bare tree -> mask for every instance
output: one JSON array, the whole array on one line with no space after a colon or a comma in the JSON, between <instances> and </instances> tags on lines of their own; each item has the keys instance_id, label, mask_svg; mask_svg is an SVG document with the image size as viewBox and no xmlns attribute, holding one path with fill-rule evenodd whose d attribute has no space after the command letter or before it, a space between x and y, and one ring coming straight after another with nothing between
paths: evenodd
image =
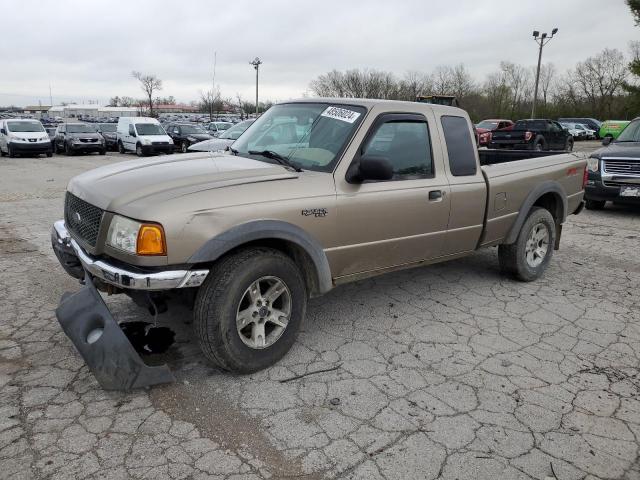
<instances>
[{"instance_id":1,"label":"bare tree","mask_svg":"<svg viewBox=\"0 0 640 480\"><path fill-rule=\"evenodd\" d=\"M581 92L590 104L594 115L611 118L612 105L614 97L622 92L622 86L629 72L622 52L616 49L605 49L596 56L587 58L584 62L579 62L575 68L574 79Z\"/></svg>"},{"instance_id":2,"label":"bare tree","mask_svg":"<svg viewBox=\"0 0 640 480\"><path fill-rule=\"evenodd\" d=\"M222 107L222 103L220 92L218 88L214 89L210 89L206 91L200 91L200 101L199 106L201 110L208 113L211 121L213 122L214 112L220 111Z\"/></svg>"},{"instance_id":3,"label":"bare tree","mask_svg":"<svg viewBox=\"0 0 640 480\"><path fill-rule=\"evenodd\" d=\"M137 71L133 71L132 76L140 82L140 85L148 100L149 110L149 115L153 117L153 94L158 91L162 89L162 81L154 75L148 74L143 74Z\"/></svg>"},{"instance_id":4,"label":"bare tree","mask_svg":"<svg viewBox=\"0 0 640 480\"><path fill-rule=\"evenodd\" d=\"M310 88L313 93L320 96L339 97L362 98L379 98L384 99L397 98L398 94L398 84L393 75L389 72L365 69L365 70L352 69L345 72L341 72L334 70L320 76L311 82Z\"/></svg>"},{"instance_id":5,"label":"bare tree","mask_svg":"<svg viewBox=\"0 0 640 480\"><path fill-rule=\"evenodd\" d=\"M521 110L524 102L530 96L531 84L531 75L528 69L520 65L504 61L499 64L504 76L506 84L509 89L511 94L510 105L510 116L514 118L517 111Z\"/></svg>"},{"instance_id":6,"label":"bare tree","mask_svg":"<svg viewBox=\"0 0 640 480\"><path fill-rule=\"evenodd\" d=\"M408 71L399 82L398 87L398 99L410 101L415 101L419 95L426 95L432 92L433 88L433 82L430 76L420 72L414 71Z\"/></svg>"},{"instance_id":7,"label":"bare tree","mask_svg":"<svg viewBox=\"0 0 640 480\"><path fill-rule=\"evenodd\" d=\"M554 64L550 63L541 65L540 73L540 77L539 84L542 91L543 110L546 115L547 109L547 104L550 94L550 92L554 84L553 82L556 72Z\"/></svg>"}]
</instances>

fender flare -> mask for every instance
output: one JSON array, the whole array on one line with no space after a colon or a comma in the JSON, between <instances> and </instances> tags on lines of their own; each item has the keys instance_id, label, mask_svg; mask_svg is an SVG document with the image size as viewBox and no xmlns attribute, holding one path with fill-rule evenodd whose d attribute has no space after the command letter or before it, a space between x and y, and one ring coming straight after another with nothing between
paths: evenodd
<instances>
[{"instance_id":1,"label":"fender flare","mask_svg":"<svg viewBox=\"0 0 640 480\"><path fill-rule=\"evenodd\" d=\"M561 200L558 203L560 210L560 214L556 218L556 223L560 225L565 222L567 216L568 204L566 192L557 181L549 180L542 183L532 190L525 199L521 207L518 215L515 221L503 243L507 244L511 244L515 242L520 231L531 209L539 198L548 193L553 193L557 200Z\"/></svg>"},{"instance_id":2,"label":"fender flare","mask_svg":"<svg viewBox=\"0 0 640 480\"><path fill-rule=\"evenodd\" d=\"M315 271L318 293L323 294L329 291L333 286L329 263L325 253L319 242L303 229L293 224L278 220L256 220L236 226L210 239L197 251L189 258L188 263L201 263L215 261L229 251L241 245L259 240L275 239L288 241L296 245L304 251L312 261Z\"/></svg>"}]
</instances>

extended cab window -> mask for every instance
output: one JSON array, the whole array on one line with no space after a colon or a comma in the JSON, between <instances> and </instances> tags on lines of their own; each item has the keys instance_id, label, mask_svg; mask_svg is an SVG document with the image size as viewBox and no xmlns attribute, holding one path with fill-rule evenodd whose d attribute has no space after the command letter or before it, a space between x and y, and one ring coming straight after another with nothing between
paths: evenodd
<instances>
[{"instance_id":1,"label":"extended cab window","mask_svg":"<svg viewBox=\"0 0 640 480\"><path fill-rule=\"evenodd\" d=\"M455 116L442 116L441 121L448 153L450 170L453 176L471 176L476 174L476 165L475 146L472 142L472 138L467 120L463 117Z\"/></svg>"},{"instance_id":2,"label":"extended cab window","mask_svg":"<svg viewBox=\"0 0 640 480\"><path fill-rule=\"evenodd\" d=\"M394 173L394 180L399 180L421 178L428 178L433 176L433 165L429 133L427 123L422 121L395 121L391 120L381 124L370 138L365 147L362 155L373 155L385 157L391 163Z\"/></svg>"}]
</instances>

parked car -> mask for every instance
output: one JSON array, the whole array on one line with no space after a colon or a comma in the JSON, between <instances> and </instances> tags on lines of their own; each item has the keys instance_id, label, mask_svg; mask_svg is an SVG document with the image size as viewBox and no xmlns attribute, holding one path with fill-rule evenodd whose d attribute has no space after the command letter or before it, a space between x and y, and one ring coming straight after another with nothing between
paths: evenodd
<instances>
[{"instance_id":1,"label":"parked car","mask_svg":"<svg viewBox=\"0 0 640 480\"><path fill-rule=\"evenodd\" d=\"M120 117L117 126L117 139L118 151L123 154L127 152L135 152L139 157L143 156L160 153L172 154L174 150L173 140L162 127L157 119L149 117Z\"/></svg>"},{"instance_id":2,"label":"parked car","mask_svg":"<svg viewBox=\"0 0 640 480\"><path fill-rule=\"evenodd\" d=\"M590 126L583 124L576 124L576 125L581 127L585 132L585 136L587 140L596 139L597 137L597 131L596 131L592 129L588 127Z\"/></svg>"},{"instance_id":3,"label":"parked car","mask_svg":"<svg viewBox=\"0 0 640 480\"><path fill-rule=\"evenodd\" d=\"M593 130L597 133L600 129L602 122L599 120L592 118L559 118L557 122L564 123L576 123L584 125L589 129Z\"/></svg>"},{"instance_id":4,"label":"parked car","mask_svg":"<svg viewBox=\"0 0 640 480\"><path fill-rule=\"evenodd\" d=\"M225 122L217 121L208 123L205 127L212 136L217 137L224 131L232 127L234 125L230 122Z\"/></svg>"},{"instance_id":5,"label":"parked car","mask_svg":"<svg viewBox=\"0 0 640 480\"><path fill-rule=\"evenodd\" d=\"M255 120L246 120L239 123L224 131L219 137L199 142L192 145L187 149L190 151L221 151L232 145Z\"/></svg>"},{"instance_id":6,"label":"parked car","mask_svg":"<svg viewBox=\"0 0 640 480\"><path fill-rule=\"evenodd\" d=\"M488 119L482 121L475 125L478 136L478 144L481 146L486 146L490 143L492 136L492 132L496 130L509 129L515 125L513 121L506 119Z\"/></svg>"},{"instance_id":7,"label":"parked car","mask_svg":"<svg viewBox=\"0 0 640 480\"><path fill-rule=\"evenodd\" d=\"M35 155L44 154L48 157L52 157L52 149L50 139L45 129L40 121L29 119L6 119L0 121L0 156L8 155L10 157L15 157L19 155Z\"/></svg>"},{"instance_id":8,"label":"parked car","mask_svg":"<svg viewBox=\"0 0 640 480\"><path fill-rule=\"evenodd\" d=\"M617 139L606 137L602 140L604 147L593 152L588 160L588 179L585 191L586 207L594 210L604 208L607 201L620 203L640 205L640 117L630 122Z\"/></svg>"},{"instance_id":9,"label":"parked car","mask_svg":"<svg viewBox=\"0 0 640 480\"><path fill-rule=\"evenodd\" d=\"M572 135L557 122L549 119L527 119L525 120L517 120L511 130L505 131L496 131L492 133L492 139L489 145L492 148L498 148L532 150L544 151L553 150L572 151L574 143Z\"/></svg>"},{"instance_id":10,"label":"parked car","mask_svg":"<svg viewBox=\"0 0 640 480\"><path fill-rule=\"evenodd\" d=\"M45 129L49 137L51 143L52 151L54 150L55 144L55 139L56 135L57 127L53 127L47 126Z\"/></svg>"},{"instance_id":11,"label":"parked car","mask_svg":"<svg viewBox=\"0 0 640 480\"><path fill-rule=\"evenodd\" d=\"M106 152L105 139L96 130L95 126L84 123L63 123L57 127L54 148L55 153L63 152L67 155L73 155L77 153L98 153L104 156Z\"/></svg>"},{"instance_id":12,"label":"parked car","mask_svg":"<svg viewBox=\"0 0 640 480\"><path fill-rule=\"evenodd\" d=\"M265 112L234 144L235 155L194 153L178 162L126 161L84 173L69 181L63 220L54 223L51 244L63 268L73 277L86 279L79 292L64 295L56 313L61 326L104 388L131 389L174 380L167 366L146 366L122 332L97 290L128 294L151 311L172 307L171 298L181 300L193 307L194 333L207 360L237 374L254 372L273 365L291 349L303 322L308 298L321 296L337 285L404 268L421 266L467 255L482 247L497 246L502 272L522 281L532 281L544 274L560 241L561 227L569 215L581 212L587 158L582 154L477 150L468 114L458 108L414 102L315 98L275 105ZM294 136L296 129L279 127L306 124L303 136Z\"/></svg>"},{"instance_id":13,"label":"parked car","mask_svg":"<svg viewBox=\"0 0 640 480\"><path fill-rule=\"evenodd\" d=\"M205 130L205 129L199 125L188 123L173 123L168 125L166 129L169 136L171 137L176 148L185 153L187 152L190 146L199 142L212 139L214 137Z\"/></svg>"},{"instance_id":14,"label":"parked car","mask_svg":"<svg viewBox=\"0 0 640 480\"><path fill-rule=\"evenodd\" d=\"M105 145L107 150L117 150L117 124L113 123L101 123L96 125L97 130L103 137L105 141Z\"/></svg>"},{"instance_id":15,"label":"parked car","mask_svg":"<svg viewBox=\"0 0 640 480\"><path fill-rule=\"evenodd\" d=\"M609 137L615 139L620 135L627 125L629 125L630 121L622 120L606 120L602 125L599 130L599 137L605 139L603 138Z\"/></svg>"},{"instance_id":16,"label":"parked car","mask_svg":"<svg viewBox=\"0 0 640 480\"><path fill-rule=\"evenodd\" d=\"M571 123L564 123L564 122L560 124L563 128L567 130L574 140L579 140L586 139L586 130L582 127L577 124Z\"/></svg>"}]
</instances>

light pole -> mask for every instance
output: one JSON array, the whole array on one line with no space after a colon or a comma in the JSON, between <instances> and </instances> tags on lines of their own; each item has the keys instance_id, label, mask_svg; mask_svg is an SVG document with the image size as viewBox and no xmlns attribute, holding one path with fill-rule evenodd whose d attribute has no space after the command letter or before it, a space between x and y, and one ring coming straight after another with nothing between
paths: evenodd
<instances>
[{"instance_id":1,"label":"light pole","mask_svg":"<svg viewBox=\"0 0 640 480\"><path fill-rule=\"evenodd\" d=\"M558 28L554 28L550 37L547 33L542 33L541 36L539 31L533 31L533 35L534 39L539 45L539 52L536 75L535 87L534 92L534 96L532 108L531 118L535 118L535 111L537 99L538 92L539 78L540 73L542 52L543 48L555 35L558 31Z\"/></svg>"},{"instance_id":2,"label":"light pole","mask_svg":"<svg viewBox=\"0 0 640 480\"><path fill-rule=\"evenodd\" d=\"M259 71L259 67L263 62L258 58L260 57L256 57L253 61L249 62L251 66L252 65L253 65L256 71L256 103L255 110L256 116L257 118L258 110L258 91Z\"/></svg>"}]
</instances>

